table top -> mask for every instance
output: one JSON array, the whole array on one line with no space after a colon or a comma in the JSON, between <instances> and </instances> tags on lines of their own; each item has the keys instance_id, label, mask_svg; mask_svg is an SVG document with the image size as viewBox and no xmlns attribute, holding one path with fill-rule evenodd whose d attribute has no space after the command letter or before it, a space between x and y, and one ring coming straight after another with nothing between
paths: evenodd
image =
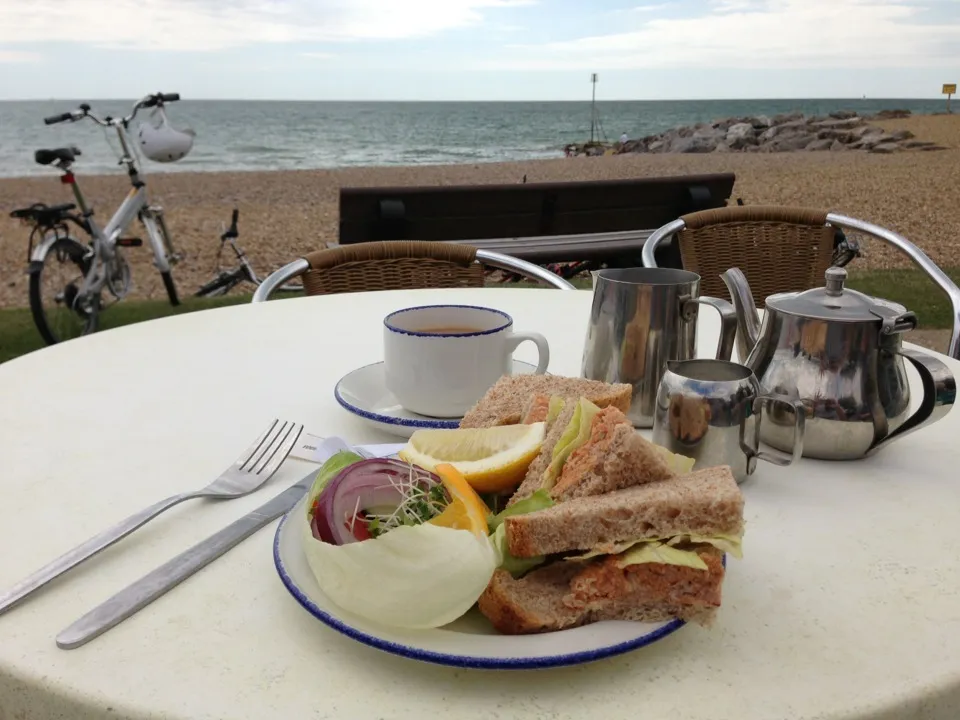
<instances>
[{"instance_id":1,"label":"table top","mask_svg":"<svg viewBox=\"0 0 960 720\"><path fill-rule=\"evenodd\" d=\"M281 585L270 554L276 521L125 622L80 649L60 651L53 640L59 631L121 588L276 494L311 469L305 461L290 459L268 484L250 496L230 501L190 501L178 506L0 616L0 693L3 717L220 719L271 718L418 718L440 713L457 719L627 717L710 720L956 718L960 705L960 483L956 479L960 411L864 460L843 463L806 460L784 470L764 462L742 487L746 500L745 558L729 562L722 607L712 630L690 626L635 652L584 665L536 671L465 671L390 655L343 637L306 613ZM0 366L0 449L4 470L0 508L0 588L4 589L109 525L165 496L206 485L274 416L299 421L314 435L340 435L352 443L397 442L339 408L332 385L349 370L381 359L381 319L398 307L451 301L492 306L513 314L516 330L540 330L551 343L550 373L578 376L591 294L534 289L484 289L384 292L292 299L192 313L112 330L33 353ZM717 345L716 313L700 312L697 354L708 355ZM517 358L535 361L533 344L522 344ZM959 373L960 364L938 355Z\"/></svg>"}]
</instances>

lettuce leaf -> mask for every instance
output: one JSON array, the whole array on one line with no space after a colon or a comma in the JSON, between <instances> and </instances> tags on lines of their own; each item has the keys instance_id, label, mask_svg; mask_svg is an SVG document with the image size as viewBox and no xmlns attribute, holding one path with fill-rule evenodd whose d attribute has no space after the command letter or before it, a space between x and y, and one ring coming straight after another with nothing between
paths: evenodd
<instances>
[{"instance_id":1,"label":"lettuce leaf","mask_svg":"<svg viewBox=\"0 0 960 720\"><path fill-rule=\"evenodd\" d=\"M340 471L349 466L364 459L363 457L351 451L344 450L336 453L332 456L321 466L308 494L308 498L306 504L308 515L312 513L313 504L326 486Z\"/></svg>"},{"instance_id":2,"label":"lettuce leaf","mask_svg":"<svg viewBox=\"0 0 960 720\"><path fill-rule=\"evenodd\" d=\"M414 629L442 627L464 614L475 604L488 585L498 563L497 552L487 536L477 536L470 532L425 523L413 526L401 526L391 530L375 540L337 545L321 542L313 537L308 518L302 516L299 521L302 544L308 565L321 591L333 602L350 614L362 617L378 625Z\"/></svg>"},{"instance_id":3,"label":"lettuce leaf","mask_svg":"<svg viewBox=\"0 0 960 720\"><path fill-rule=\"evenodd\" d=\"M565 399L559 396L551 396L549 401L548 412L546 419L546 423L548 426L557 419L557 418L562 411L565 405Z\"/></svg>"},{"instance_id":4,"label":"lettuce leaf","mask_svg":"<svg viewBox=\"0 0 960 720\"><path fill-rule=\"evenodd\" d=\"M722 551L729 554L738 559L742 559L742 537L736 536L719 534L710 536L690 534L676 536L667 541L667 545L675 545L686 542L696 544L709 544Z\"/></svg>"},{"instance_id":5,"label":"lettuce leaf","mask_svg":"<svg viewBox=\"0 0 960 720\"><path fill-rule=\"evenodd\" d=\"M498 567L511 573L514 577L518 577L545 561L545 556L540 556L529 558L515 558L509 551L506 539L504 520L509 517L529 513L548 508L555 504L547 491L543 490L538 490L528 497L514 504L488 519L488 526L492 543L500 555L500 561Z\"/></svg>"},{"instance_id":6,"label":"lettuce leaf","mask_svg":"<svg viewBox=\"0 0 960 720\"><path fill-rule=\"evenodd\" d=\"M694 550L683 550L666 544L642 542L620 556L616 563L618 567L623 568L631 565L649 563L658 563L689 567L702 570L709 569L706 564Z\"/></svg>"},{"instance_id":7,"label":"lettuce leaf","mask_svg":"<svg viewBox=\"0 0 960 720\"><path fill-rule=\"evenodd\" d=\"M490 537L493 545L500 555L500 562L498 567L509 572L515 577L519 577L535 567L543 563L547 559L543 556L537 556L530 558L518 558L512 555L509 551L506 539L504 524L500 524L495 531Z\"/></svg>"},{"instance_id":8,"label":"lettuce leaf","mask_svg":"<svg viewBox=\"0 0 960 720\"><path fill-rule=\"evenodd\" d=\"M742 537L720 534L711 536L691 534L683 534L672 537L654 537L617 543L612 543L599 546L582 554L567 556L563 559L570 561L581 561L604 555L617 555L624 554L643 545L655 545L664 544L675 550L676 545L688 543L693 544L709 544L723 552L728 553L738 559L742 559ZM664 560L647 560L647 562L663 562L667 564L688 564L683 562L673 563ZM680 552L694 552L684 550Z\"/></svg>"},{"instance_id":9,"label":"lettuce leaf","mask_svg":"<svg viewBox=\"0 0 960 720\"><path fill-rule=\"evenodd\" d=\"M694 458L671 452L667 448L657 445L653 445L663 457L668 467L676 473L681 475L690 472L693 468L696 462Z\"/></svg>"},{"instance_id":10,"label":"lettuce leaf","mask_svg":"<svg viewBox=\"0 0 960 720\"><path fill-rule=\"evenodd\" d=\"M541 487L548 490L554 486L562 470L564 464L571 453L588 442L591 435L593 418L602 410L585 398L580 398L579 402L570 421L553 450L551 463L542 476Z\"/></svg>"},{"instance_id":11,"label":"lettuce leaf","mask_svg":"<svg viewBox=\"0 0 960 720\"><path fill-rule=\"evenodd\" d=\"M564 557L564 560L573 561L580 561L589 559L603 555L617 555L626 551L638 544L652 542L660 542L664 538L648 538L650 539L634 540L618 543L612 543L600 545L589 551L576 555L569 555Z\"/></svg>"},{"instance_id":12,"label":"lettuce leaf","mask_svg":"<svg viewBox=\"0 0 960 720\"><path fill-rule=\"evenodd\" d=\"M499 528L507 517L529 513L548 508L555 504L553 500L545 490L538 490L528 497L519 501L488 519L489 532L492 534Z\"/></svg>"}]
</instances>

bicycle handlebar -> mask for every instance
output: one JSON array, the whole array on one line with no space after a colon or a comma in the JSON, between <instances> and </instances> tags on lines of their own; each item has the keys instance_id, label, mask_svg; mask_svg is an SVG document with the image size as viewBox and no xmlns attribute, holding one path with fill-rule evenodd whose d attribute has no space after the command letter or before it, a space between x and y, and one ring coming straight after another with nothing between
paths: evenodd
<instances>
[{"instance_id":1,"label":"bicycle handlebar","mask_svg":"<svg viewBox=\"0 0 960 720\"><path fill-rule=\"evenodd\" d=\"M135 104L130 115L123 119L124 125L133 119L139 109L161 106L166 102L174 102L180 99L180 93L156 93L151 95L146 96Z\"/></svg>"},{"instance_id":2,"label":"bicycle handlebar","mask_svg":"<svg viewBox=\"0 0 960 720\"><path fill-rule=\"evenodd\" d=\"M135 116L139 109L160 106L167 102L174 102L180 100L180 93L156 93L146 96L135 103L129 116L121 118L114 118L108 117L103 119L92 113L89 105L85 103L80 105L80 109L45 118L44 123L49 125L67 121L76 121L87 117L102 126L108 127L118 125L127 125Z\"/></svg>"},{"instance_id":3,"label":"bicycle handlebar","mask_svg":"<svg viewBox=\"0 0 960 720\"><path fill-rule=\"evenodd\" d=\"M158 93L147 97L140 101L134 108L134 115L138 108L149 108L165 102L171 102L178 101L180 97L179 93Z\"/></svg>"},{"instance_id":4,"label":"bicycle handlebar","mask_svg":"<svg viewBox=\"0 0 960 720\"><path fill-rule=\"evenodd\" d=\"M44 118L44 123L48 125L54 124L70 120L74 117L72 112L67 112L57 115L51 116Z\"/></svg>"}]
</instances>

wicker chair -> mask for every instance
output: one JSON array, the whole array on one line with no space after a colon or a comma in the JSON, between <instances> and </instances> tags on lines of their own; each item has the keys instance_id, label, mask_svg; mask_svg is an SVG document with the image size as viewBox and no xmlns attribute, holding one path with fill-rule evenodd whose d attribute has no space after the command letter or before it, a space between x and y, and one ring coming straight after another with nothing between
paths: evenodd
<instances>
[{"instance_id":1,"label":"wicker chair","mask_svg":"<svg viewBox=\"0 0 960 720\"><path fill-rule=\"evenodd\" d=\"M676 234L684 268L699 274L702 278L701 293L724 298L729 294L719 275L731 267L739 267L748 279L757 306L762 307L766 297L777 292L796 291L823 286L825 270L832 264L846 264L836 259L848 251L845 246L835 247L837 229L864 234L892 245L908 256L946 295L952 306L953 327L947 354L960 360L960 290L938 266L916 246L901 235L882 227L847 216L805 208L770 206L733 206L688 214L656 230L645 242L642 252L643 267L657 267L653 253L660 244Z\"/></svg>"},{"instance_id":2,"label":"wicker chair","mask_svg":"<svg viewBox=\"0 0 960 720\"><path fill-rule=\"evenodd\" d=\"M787 208L760 206L733 206L688 214L681 217L682 225L676 232L683 267L702 276L701 293L725 298L727 291L719 275L730 267L739 267L749 280L756 304L760 307L767 296L776 292L799 291L823 285L824 271L831 265L835 230L826 223L827 213L805 208Z\"/></svg>"},{"instance_id":3,"label":"wicker chair","mask_svg":"<svg viewBox=\"0 0 960 720\"><path fill-rule=\"evenodd\" d=\"M426 241L377 241L340 246L313 252L277 270L265 279L254 294L253 302L265 302L276 289L301 274L305 294L312 295L383 290L430 288L471 288L484 286L484 265L510 271L559 289L576 289L572 284L545 269L514 257L461 244Z\"/></svg>"}]
</instances>

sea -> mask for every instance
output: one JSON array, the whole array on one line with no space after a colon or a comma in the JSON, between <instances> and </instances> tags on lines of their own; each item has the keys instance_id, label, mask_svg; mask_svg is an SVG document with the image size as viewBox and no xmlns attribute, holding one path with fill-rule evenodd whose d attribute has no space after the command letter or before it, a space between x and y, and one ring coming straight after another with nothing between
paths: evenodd
<instances>
[{"instance_id":1,"label":"sea","mask_svg":"<svg viewBox=\"0 0 960 720\"><path fill-rule=\"evenodd\" d=\"M166 106L173 125L191 128L198 134L190 155L175 164L148 163L149 172L243 171L494 162L563 157L563 145L590 139L592 111L590 102L383 102L227 101L185 100ZM601 138L615 141L623 133L637 137L722 118L795 112L820 115L844 109L867 115L885 109L907 109L918 115L944 111L943 99L858 99L632 101L596 102ZM57 173L55 169L34 164L33 153L36 148L75 145L83 154L73 167L78 174L106 174L118 171L119 146L115 134L88 121L45 126L42 118L74 109L81 100L0 101L0 178ZM114 100L85 100L100 116L128 114L133 102ZM132 126L146 118L149 111L140 111Z\"/></svg>"}]
</instances>

